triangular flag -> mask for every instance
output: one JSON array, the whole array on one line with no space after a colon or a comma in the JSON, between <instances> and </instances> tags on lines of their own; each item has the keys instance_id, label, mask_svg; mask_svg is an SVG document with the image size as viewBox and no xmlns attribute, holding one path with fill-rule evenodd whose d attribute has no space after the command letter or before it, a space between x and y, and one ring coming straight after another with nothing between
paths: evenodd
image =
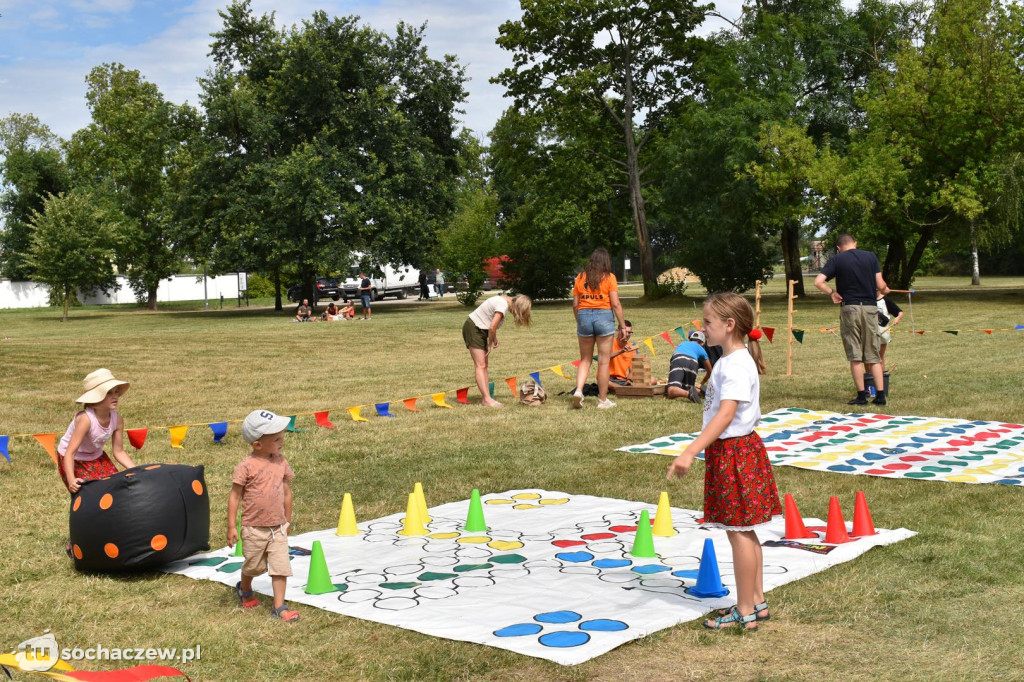
<instances>
[{"instance_id":1,"label":"triangular flag","mask_svg":"<svg viewBox=\"0 0 1024 682\"><path fill-rule=\"evenodd\" d=\"M1016 325L1014 328L1014 330L1024 330L1024 325Z\"/></svg>"},{"instance_id":2,"label":"triangular flag","mask_svg":"<svg viewBox=\"0 0 1024 682\"><path fill-rule=\"evenodd\" d=\"M346 408L353 421L360 422L365 422L369 420L361 416L361 406L354 406Z\"/></svg>"},{"instance_id":3,"label":"triangular flag","mask_svg":"<svg viewBox=\"0 0 1024 682\"><path fill-rule=\"evenodd\" d=\"M8 449L9 437L8 435L0 436L0 452L8 462L11 462Z\"/></svg>"},{"instance_id":4,"label":"triangular flag","mask_svg":"<svg viewBox=\"0 0 1024 682\"><path fill-rule=\"evenodd\" d=\"M136 450L140 450L144 445L148 432L148 428L138 428L136 429L130 429L126 431L130 443Z\"/></svg>"},{"instance_id":5,"label":"triangular flag","mask_svg":"<svg viewBox=\"0 0 1024 682\"><path fill-rule=\"evenodd\" d=\"M289 425L286 428L287 431L292 432L303 432L304 430L296 428L297 414L290 417Z\"/></svg>"},{"instance_id":6,"label":"triangular flag","mask_svg":"<svg viewBox=\"0 0 1024 682\"><path fill-rule=\"evenodd\" d=\"M563 372L561 364L548 368L558 376L565 379L569 379Z\"/></svg>"},{"instance_id":7,"label":"triangular flag","mask_svg":"<svg viewBox=\"0 0 1024 682\"><path fill-rule=\"evenodd\" d=\"M663 332L658 335L665 340L667 342L672 345L675 345L671 339L670 335L668 331Z\"/></svg>"},{"instance_id":8,"label":"triangular flag","mask_svg":"<svg viewBox=\"0 0 1024 682\"><path fill-rule=\"evenodd\" d=\"M180 426L170 427L169 431L172 448L180 449L184 449L182 444L187 434L188 429L188 425L182 425Z\"/></svg>"},{"instance_id":9,"label":"triangular flag","mask_svg":"<svg viewBox=\"0 0 1024 682\"><path fill-rule=\"evenodd\" d=\"M517 377L510 377L505 379L505 381L509 387L513 395L518 395L517 390Z\"/></svg>"},{"instance_id":10,"label":"triangular flag","mask_svg":"<svg viewBox=\"0 0 1024 682\"><path fill-rule=\"evenodd\" d=\"M650 351L652 356L656 356L651 336L643 340L643 343L648 347Z\"/></svg>"},{"instance_id":11,"label":"triangular flag","mask_svg":"<svg viewBox=\"0 0 1024 682\"><path fill-rule=\"evenodd\" d=\"M464 404L469 404L468 395L469 387L465 387L457 390L456 395L458 402Z\"/></svg>"},{"instance_id":12,"label":"triangular flag","mask_svg":"<svg viewBox=\"0 0 1024 682\"><path fill-rule=\"evenodd\" d=\"M681 337L684 341L687 340L686 334L682 326L678 326L680 327L676 327L674 331Z\"/></svg>"},{"instance_id":13,"label":"triangular flag","mask_svg":"<svg viewBox=\"0 0 1024 682\"><path fill-rule=\"evenodd\" d=\"M944 330L945 333L950 334L956 336L958 335L958 330Z\"/></svg>"},{"instance_id":14,"label":"triangular flag","mask_svg":"<svg viewBox=\"0 0 1024 682\"><path fill-rule=\"evenodd\" d=\"M804 330L797 329L793 329L792 332L794 338L797 342L802 344L804 336Z\"/></svg>"},{"instance_id":15,"label":"triangular flag","mask_svg":"<svg viewBox=\"0 0 1024 682\"><path fill-rule=\"evenodd\" d=\"M410 411L416 412L420 411L416 406L417 397L412 398L404 399L403 404L406 409Z\"/></svg>"},{"instance_id":16,"label":"triangular flag","mask_svg":"<svg viewBox=\"0 0 1024 682\"><path fill-rule=\"evenodd\" d=\"M762 327L762 330L767 338L771 345L774 336L775 328L766 327Z\"/></svg>"},{"instance_id":17,"label":"triangular flag","mask_svg":"<svg viewBox=\"0 0 1024 682\"><path fill-rule=\"evenodd\" d=\"M535 372L533 372L528 375L535 381L537 385L542 387L542 382L541 384L540 378L539 371Z\"/></svg>"},{"instance_id":18,"label":"triangular flag","mask_svg":"<svg viewBox=\"0 0 1024 682\"><path fill-rule=\"evenodd\" d=\"M582 361L580 360L575 360L570 363L574 366L577 370L580 366Z\"/></svg>"},{"instance_id":19,"label":"triangular flag","mask_svg":"<svg viewBox=\"0 0 1024 682\"><path fill-rule=\"evenodd\" d=\"M993 331L992 329L983 329L982 332L983 330L986 334L991 335Z\"/></svg>"},{"instance_id":20,"label":"triangular flag","mask_svg":"<svg viewBox=\"0 0 1024 682\"><path fill-rule=\"evenodd\" d=\"M917 330L915 333L919 335L924 335L925 332L922 330Z\"/></svg>"},{"instance_id":21,"label":"triangular flag","mask_svg":"<svg viewBox=\"0 0 1024 682\"><path fill-rule=\"evenodd\" d=\"M49 434L35 434L34 437L51 457L55 464L59 464L55 449L55 438L56 434L51 433Z\"/></svg>"},{"instance_id":22,"label":"triangular flag","mask_svg":"<svg viewBox=\"0 0 1024 682\"><path fill-rule=\"evenodd\" d=\"M228 422L224 421L225 422L210 423L209 426L213 433L214 443L221 443L227 432L228 426Z\"/></svg>"},{"instance_id":23,"label":"triangular flag","mask_svg":"<svg viewBox=\"0 0 1024 682\"><path fill-rule=\"evenodd\" d=\"M378 416L383 417L394 417L396 416L389 411L390 402L384 402L382 403L376 403L375 408ZM415 398L411 399L411 400L415 401Z\"/></svg>"},{"instance_id":24,"label":"triangular flag","mask_svg":"<svg viewBox=\"0 0 1024 682\"><path fill-rule=\"evenodd\" d=\"M441 392L436 394L432 394L431 397L435 405L442 408L453 409L451 405L447 404L445 401L445 392Z\"/></svg>"},{"instance_id":25,"label":"triangular flag","mask_svg":"<svg viewBox=\"0 0 1024 682\"><path fill-rule=\"evenodd\" d=\"M690 322L696 327L697 330L701 330L701 320L699 319L695 319Z\"/></svg>"},{"instance_id":26,"label":"triangular flag","mask_svg":"<svg viewBox=\"0 0 1024 682\"><path fill-rule=\"evenodd\" d=\"M325 428L332 429L336 427L330 422L329 417L329 411L320 411L314 413L314 417L316 422L318 426Z\"/></svg>"}]
</instances>

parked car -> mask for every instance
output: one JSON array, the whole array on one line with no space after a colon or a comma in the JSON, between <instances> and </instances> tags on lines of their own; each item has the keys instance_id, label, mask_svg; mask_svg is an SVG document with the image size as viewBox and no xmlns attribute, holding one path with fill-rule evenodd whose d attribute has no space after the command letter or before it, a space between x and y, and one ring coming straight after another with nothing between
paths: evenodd
<instances>
[{"instance_id":1,"label":"parked car","mask_svg":"<svg viewBox=\"0 0 1024 682\"><path fill-rule=\"evenodd\" d=\"M388 296L394 296L400 299L406 299L410 293L419 295L419 270L408 266L400 266L386 265L381 268L381 276L368 275L372 286L371 293L371 300L376 301ZM358 289L360 282L357 272L344 281L344 292L347 298L359 299L359 293Z\"/></svg>"},{"instance_id":2,"label":"parked car","mask_svg":"<svg viewBox=\"0 0 1024 682\"><path fill-rule=\"evenodd\" d=\"M335 301L342 299L348 301L344 288L337 278L320 277L316 281L314 291L314 297L313 304L315 305L318 300L326 298L330 298ZM287 300L298 303L303 299L302 284L291 286L287 291Z\"/></svg>"}]
</instances>

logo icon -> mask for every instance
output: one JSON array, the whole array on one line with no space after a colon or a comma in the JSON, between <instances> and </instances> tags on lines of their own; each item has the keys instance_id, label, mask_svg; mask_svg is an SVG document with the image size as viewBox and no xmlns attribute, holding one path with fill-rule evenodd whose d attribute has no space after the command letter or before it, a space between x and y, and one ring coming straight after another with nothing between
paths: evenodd
<instances>
[{"instance_id":1,"label":"logo icon","mask_svg":"<svg viewBox=\"0 0 1024 682\"><path fill-rule=\"evenodd\" d=\"M59 649L54 635L50 633L49 629L45 629L44 635L26 640L20 643L12 653L18 666L25 672L45 672L54 667L59 662Z\"/></svg>"}]
</instances>

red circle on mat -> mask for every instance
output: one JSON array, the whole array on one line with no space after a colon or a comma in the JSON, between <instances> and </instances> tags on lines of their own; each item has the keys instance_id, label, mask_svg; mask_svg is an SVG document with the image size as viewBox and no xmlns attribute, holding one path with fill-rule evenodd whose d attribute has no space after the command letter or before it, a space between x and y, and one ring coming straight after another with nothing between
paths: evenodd
<instances>
[{"instance_id":1,"label":"red circle on mat","mask_svg":"<svg viewBox=\"0 0 1024 682\"><path fill-rule=\"evenodd\" d=\"M584 545L587 543L583 541L563 540L552 541L552 544L558 547L563 548Z\"/></svg>"},{"instance_id":2,"label":"red circle on mat","mask_svg":"<svg viewBox=\"0 0 1024 682\"><path fill-rule=\"evenodd\" d=\"M883 466L884 469L892 471L898 471L910 469L911 465L907 464L895 463L887 464Z\"/></svg>"},{"instance_id":3,"label":"red circle on mat","mask_svg":"<svg viewBox=\"0 0 1024 682\"><path fill-rule=\"evenodd\" d=\"M872 469L864 472L865 474L872 475L882 475L887 474L893 472L883 469Z\"/></svg>"},{"instance_id":4,"label":"red circle on mat","mask_svg":"<svg viewBox=\"0 0 1024 682\"><path fill-rule=\"evenodd\" d=\"M590 541L607 539L616 537L614 533L593 533L580 536L585 540Z\"/></svg>"},{"instance_id":5,"label":"red circle on mat","mask_svg":"<svg viewBox=\"0 0 1024 682\"><path fill-rule=\"evenodd\" d=\"M907 462L915 462L928 461L927 457L923 457L918 455L910 455L906 456L899 457L900 461Z\"/></svg>"},{"instance_id":6,"label":"red circle on mat","mask_svg":"<svg viewBox=\"0 0 1024 682\"><path fill-rule=\"evenodd\" d=\"M637 526L629 526L619 525L617 526L612 526L608 529L615 533L629 533L637 531Z\"/></svg>"}]
</instances>

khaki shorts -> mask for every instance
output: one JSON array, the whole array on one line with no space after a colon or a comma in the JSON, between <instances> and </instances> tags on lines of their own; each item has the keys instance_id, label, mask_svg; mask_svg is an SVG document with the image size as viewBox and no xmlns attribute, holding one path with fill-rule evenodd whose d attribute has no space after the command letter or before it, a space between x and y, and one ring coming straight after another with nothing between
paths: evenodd
<instances>
[{"instance_id":1,"label":"khaki shorts","mask_svg":"<svg viewBox=\"0 0 1024 682\"><path fill-rule=\"evenodd\" d=\"M463 338L467 348L474 348L486 351L489 334L489 330L485 329L481 329L476 326L472 319L467 318L462 329Z\"/></svg>"},{"instance_id":2,"label":"khaki shorts","mask_svg":"<svg viewBox=\"0 0 1024 682\"><path fill-rule=\"evenodd\" d=\"M241 533L244 561L242 569L242 575L253 577L261 575L266 572L271 576L292 576L287 537L280 527L264 527L242 526Z\"/></svg>"},{"instance_id":3,"label":"khaki shorts","mask_svg":"<svg viewBox=\"0 0 1024 682\"><path fill-rule=\"evenodd\" d=\"M841 310L841 336L848 361L853 362L862 362L866 364L874 364L882 362L879 352L879 339L877 331L877 307L865 305L842 305Z\"/></svg>"}]
</instances>

